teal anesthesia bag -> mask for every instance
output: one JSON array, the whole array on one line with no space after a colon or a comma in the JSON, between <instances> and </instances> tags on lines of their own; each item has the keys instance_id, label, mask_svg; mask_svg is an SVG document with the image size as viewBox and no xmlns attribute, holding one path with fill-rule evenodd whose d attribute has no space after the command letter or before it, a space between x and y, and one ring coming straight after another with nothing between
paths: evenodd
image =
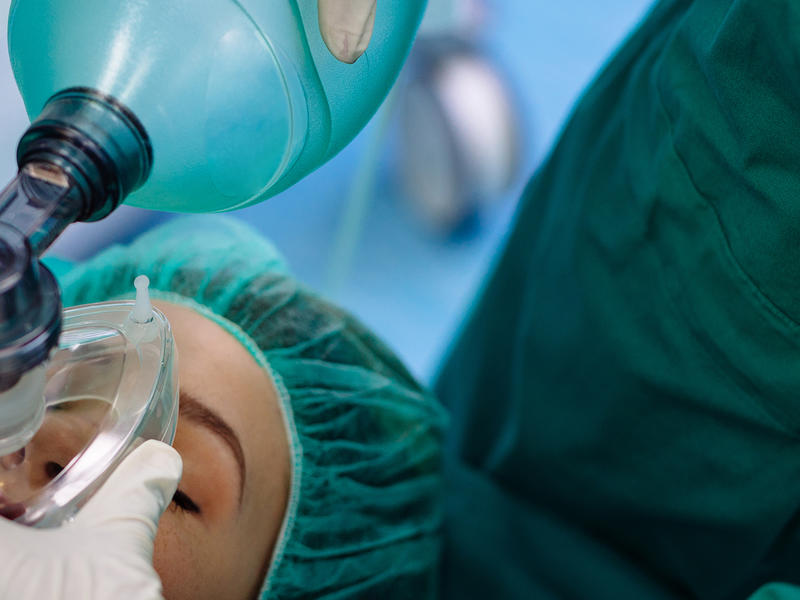
<instances>
[{"instance_id":1,"label":"teal anesthesia bag","mask_svg":"<svg viewBox=\"0 0 800 600\"><path fill-rule=\"evenodd\" d=\"M357 134L379 106L394 81L407 54L425 6L424 0L377 3L373 37L366 54L353 64L342 64L331 55L320 34L316 0L212 0L200 3L183 0L147 0L133 3L120 0L15 0L9 13L8 38L13 71L30 117L35 121L53 96L68 89L88 89L113 99L135 115L152 145L153 165L146 183L129 199L129 204L169 211L208 212L248 206L284 190L333 156Z\"/></svg>"}]
</instances>

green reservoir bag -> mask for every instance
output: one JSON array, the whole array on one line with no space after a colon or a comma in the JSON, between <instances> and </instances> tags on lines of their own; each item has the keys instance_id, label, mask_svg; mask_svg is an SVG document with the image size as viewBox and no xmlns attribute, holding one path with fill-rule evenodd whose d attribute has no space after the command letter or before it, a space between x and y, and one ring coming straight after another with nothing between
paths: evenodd
<instances>
[{"instance_id":1,"label":"green reservoir bag","mask_svg":"<svg viewBox=\"0 0 800 600\"><path fill-rule=\"evenodd\" d=\"M583 95L553 152L526 190L508 244L441 372L437 386L453 417L447 469L448 486L444 588L447 597L641 599L675 598L742 599L769 581L800 582L800 153L800 3L791 0L667 1L658 3Z\"/></svg>"}]
</instances>

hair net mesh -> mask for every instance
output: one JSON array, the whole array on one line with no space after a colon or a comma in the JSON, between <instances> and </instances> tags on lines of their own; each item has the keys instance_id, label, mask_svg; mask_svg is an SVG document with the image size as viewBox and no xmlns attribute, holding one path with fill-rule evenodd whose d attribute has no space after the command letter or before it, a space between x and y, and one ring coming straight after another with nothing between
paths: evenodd
<instances>
[{"instance_id":1,"label":"hair net mesh","mask_svg":"<svg viewBox=\"0 0 800 600\"><path fill-rule=\"evenodd\" d=\"M283 405L293 460L292 488L283 529L264 585L263 598L421 598L435 595L441 514L440 441L445 417L438 403L418 386L392 352L355 319L303 288L294 280L274 247L244 224L229 218L213 216L178 219L146 233L128 247L115 246L72 270L62 281L65 306L102 301L132 293L132 280L141 273L151 278L151 288L188 298L235 325L228 328L271 373Z\"/></svg>"}]
</instances>

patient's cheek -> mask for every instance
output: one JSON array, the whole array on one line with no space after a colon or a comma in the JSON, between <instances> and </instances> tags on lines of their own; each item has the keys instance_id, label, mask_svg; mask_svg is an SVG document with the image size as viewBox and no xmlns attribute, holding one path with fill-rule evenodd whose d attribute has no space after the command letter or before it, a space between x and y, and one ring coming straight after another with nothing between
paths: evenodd
<instances>
[{"instance_id":1,"label":"patient's cheek","mask_svg":"<svg viewBox=\"0 0 800 600\"><path fill-rule=\"evenodd\" d=\"M180 522L187 517L176 512L173 505L161 516L155 542L153 564L162 582L164 600L202 599L203 581L207 575L208 564L204 570L201 557L197 555L199 539Z\"/></svg>"},{"instance_id":2,"label":"patient's cheek","mask_svg":"<svg viewBox=\"0 0 800 600\"><path fill-rule=\"evenodd\" d=\"M222 443L193 426L179 422L173 446L183 457L183 472L179 487L200 509L200 513L185 511L172 502L163 514L159 523L155 544L153 564L162 581L164 598L168 600L217 600L220 596L220 583L229 580L232 567L225 552L219 552L230 547L232 542L230 535L238 509L238 476L235 463Z\"/></svg>"}]
</instances>

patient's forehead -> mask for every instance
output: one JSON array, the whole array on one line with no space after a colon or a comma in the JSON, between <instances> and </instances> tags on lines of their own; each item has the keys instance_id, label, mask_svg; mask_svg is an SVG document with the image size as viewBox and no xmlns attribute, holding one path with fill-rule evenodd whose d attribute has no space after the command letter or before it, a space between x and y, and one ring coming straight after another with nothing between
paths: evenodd
<instances>
[{"instance_id":1,"label":"patient's forehead","mask_svg":"<svg viewBox=\"0 0 800 600\"><path fill-rule=\"evenodd\" d=\"M170 324L181 357L212 368L212 371L219 373L225 368L234 369L236 374L251 379L264 379L264 371L242 344L220 325L189 307L163 301L153 302L166 316Z\"/></svg>"},{"instance_id":2,"label":"patient's forehead","mask_svg":"<svg viewBox=\"0 0 800 600\"><path fill-rule=\"evenodd\" d=\"M289 458L288 444L277 392L270 376L240 342L218 324L188 307L158 300L155 305L166 315L172 328L178 355L179 387L207 404L228 422L240 437L248 466L247 481L259 485L264 476L276 476L276 469L288 470Z\"/></svg>"}]
</instances>

